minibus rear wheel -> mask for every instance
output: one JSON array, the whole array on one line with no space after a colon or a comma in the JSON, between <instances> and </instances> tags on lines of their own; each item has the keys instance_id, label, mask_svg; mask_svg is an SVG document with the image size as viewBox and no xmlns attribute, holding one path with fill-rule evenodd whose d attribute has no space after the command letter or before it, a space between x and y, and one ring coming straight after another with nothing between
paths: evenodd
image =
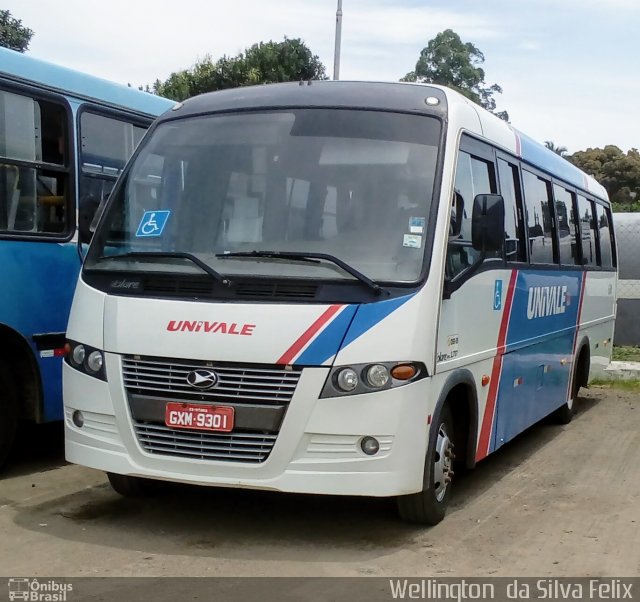
<instances>
[{"instance_id":1,"label":"minibus rear wheel","mask_svg":"<svg viewBox=\"0 0 640 602\"><path fill-rule=\"evenodd\" d=\"M152 482L148 479L133 476L123 475L108 472L107 476L111 486L117 493L125 497L134 498L144 497L149 494L152 489Z\"/></svg>"},{"instance_id":2,"label":"minibus rear wheel","mask_svg":"<svg viewBox=\"0 0 640 602\"><path fill-rule=\"evenodd\" d=\"M588 378L589 363L587 349L583 347L576 361L573 373L570 394L572 397L553 413L552 416L556 423L563 425L569 424L574 416L577 398L581 385L586 384L585 371Z\"/></svg>"},{"instance_id":3,"label":"minibus rear wheel","mask_svg":"<svg viewBox=\"0 0 640 602\"><path fill-rule=\"evenodd\" d=\"M436 525L444 518L451 494L451 481L453 477L453 461L455 457L453 450L453 439L454 429L452 413L447 403L442 408L438 416L433 418L432 427L437 425L436 430L430 432L428 447L425 462L425 473L428 471L428 479L426 473L424 480L426 487L418 493L397 497L397 503L398 511L402 519L409 522L428 525Z\"/></svg>"},{"instance_id":4,"label":"minibus rear wheel","mask_svg":"<svg viewBox=\"0 0 640 602\"><path fill-rule=\"evenodd\" d=\"M16 384L9 371L5 365L0 364L0 468L3 466L12 447L17 430L19 410L18 405L18 397Z\"/></svg>"}]
</instances>

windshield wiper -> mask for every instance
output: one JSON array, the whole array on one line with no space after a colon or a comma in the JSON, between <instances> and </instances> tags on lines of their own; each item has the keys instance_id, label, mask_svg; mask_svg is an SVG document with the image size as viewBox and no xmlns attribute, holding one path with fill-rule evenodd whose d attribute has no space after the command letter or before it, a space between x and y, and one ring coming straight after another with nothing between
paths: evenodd
<instances>
[{"instance_id":1,"label":"windshield wiper","mask_svg":"<svg viewBox=\"0 0 640 602\"><path fill-rule=\"evenodd\" d=\"M188 259L217 281L221 282L224 286L229 286L232 284L230 280L218 272L199 258L193 254L184 252L144 251L146 252L129 252L121 254L100 256L98 259L153 258L169 258Z\"/></svg>"},{"instance_id":2,"label":"windshield wiper","mask_svg":"<svg viewBox=\"0 0 640 602\"><path fill-rule=\"evenodd\" d=\"M329 254L312 252L291 252L269 251L254 250L246 252L233 252L216 254L216 257L221 259L239 257L280 259L318 263L321 261L326 261L336 265L373 291L377 295L387 291L361 272L339 258Z\"/></svg>"}]
</instances>

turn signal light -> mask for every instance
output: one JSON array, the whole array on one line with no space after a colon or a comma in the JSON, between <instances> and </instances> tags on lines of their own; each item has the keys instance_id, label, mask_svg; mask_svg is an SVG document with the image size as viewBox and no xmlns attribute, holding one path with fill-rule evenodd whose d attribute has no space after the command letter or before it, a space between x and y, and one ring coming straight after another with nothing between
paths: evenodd
<instances>
[{"instance_id":1,"label":"turn signal light","mask_svg":"<svg viewBox=\"0 0 640 602\"><path fill-rule=\"evenodd\" d=\"M410 364L403 364L395 366L391 369L390 373L393 378L397 380L409 380L416 376L417 370L415 366Z\"/></svg>"}]
</instances>

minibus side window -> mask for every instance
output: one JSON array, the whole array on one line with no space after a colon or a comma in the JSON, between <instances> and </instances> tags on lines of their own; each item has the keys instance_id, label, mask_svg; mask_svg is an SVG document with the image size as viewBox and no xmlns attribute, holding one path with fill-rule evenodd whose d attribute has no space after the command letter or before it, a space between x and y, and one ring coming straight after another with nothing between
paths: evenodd
<instances>
[{"instance_id":1,"label":"minibus side window","mask_svg":"<svg viewBox=\"0 0 640 602\"><path fill-rule=\"evenodd\" d=\"M580 225L582 246L582 253L583 265L590 266L597 266L596 246L595 225L593 214L592 202L578 194L578 209Z\"/></svg>"},{"instance_id":2,"label":"minibus side window","mask_svg":"<svg viewBox=\"0 0 640 602\"><path fill-rule=\"evenodd\" d=\"M501 193L504 199L505 207L505 260L511 262L526 262L526 247L524 233L524 222L522 218L522 197L518 167L499 158L498 163L498 169Z\"/></svg>"},{"instance_id":3,"label":"minibus side window","mask_svg":"<svg viewBox=\"0 0 640 602\"><path fill-rule=\"evenodd\" d=\"M579 265L580 261L578 245L576 244L577 238L577 221L574 209L574 204L575 194L556 184L554 187L555 206L557 218L560 263L563 265Z\"/></svg>"},{"instance_id":4,"label":"minibus side window","mask_svg":"<svg viewBox=\"0 0 640 602\"><path fill-rule=\"evenodd\" d=\"M474 249L471 242L473 201L477 194L496 193L496 183L494 165L460 150L456 172L455 190L452 200L452 212L449 242L447 250L446 275L449 279L453 279L480 260L480 252ZM501 258L502 250L486 253L485 259L496 258ZM462 204L461 215L455 213L461 199ZM455 223L460 224L460 232L456 233Z\"/></svg>"},{"instance_id":5,"label":"minibus side window","mask_svg":"<svg viewBox=\"0 0 640 602\"><path fill-rule=\"evenodd\" d=\"M604 207L596 202L596 212L599 246L599 263L602 268L611 268L613 265L612 251L611 232L608 215Z\"/></svg>"},{"instance_id":6,"label":"minibus side window","mask_svg":"<svg viewBox=\"0 0 640 602\"><path fill-rule=\"evenodd\" d=\"M553 202L550 182L539 177L523 169L523 180L527 214L527 220L530 258L531 263L546 264L557 263L557 253L554 232L554 225Z\"/></svg>"}]
</instances>

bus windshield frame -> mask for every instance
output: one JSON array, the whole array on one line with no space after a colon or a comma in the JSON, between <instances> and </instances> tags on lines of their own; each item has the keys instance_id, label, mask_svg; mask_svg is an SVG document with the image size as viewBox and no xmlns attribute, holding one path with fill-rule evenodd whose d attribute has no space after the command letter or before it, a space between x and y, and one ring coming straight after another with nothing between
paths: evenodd
<instances>
[{"instance_id":1,"label":"bus windshield frame","mask_svg":"<svg viewBox=\"0 0 640 602\"><path fill-rule=\"evenodd\" d=\"M192 275L201 271L192 261L172 261L168 254L190 253L229 279L244 277L284 278L341 281L353 280L353 269L373 282L412 285L422 280L428 267L429 236L432 230L443 125L438 117L380 110L299 108L218 113L167 120L157 125L145 139L115 189L85 261L84 270L95 272L125 271L129 272L158 271ZM331 261L306 261L294 254L329 254ZM154 260L137 254L159 255ZM347 263L352 273L339 266Z\"/></svg>"}]
</instances>

